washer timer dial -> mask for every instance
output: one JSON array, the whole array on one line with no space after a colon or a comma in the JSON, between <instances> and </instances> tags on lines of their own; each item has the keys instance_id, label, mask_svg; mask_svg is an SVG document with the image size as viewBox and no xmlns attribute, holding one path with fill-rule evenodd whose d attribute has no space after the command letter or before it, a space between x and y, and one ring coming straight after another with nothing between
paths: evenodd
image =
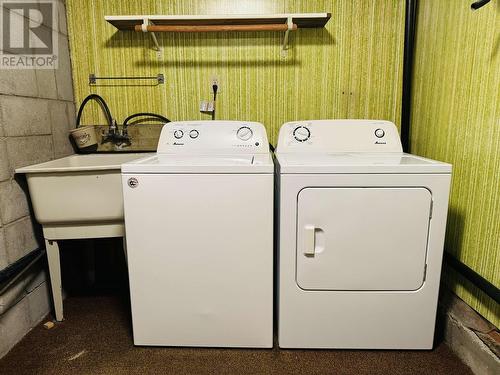
<instances>
[{"instance_id":1,"label":"washer timer dial","mask_svg":"<svg viewBox=\"0 0 500 375\"><path fill-rule=\"evenodd\" d=\"M303 126L297 126L293 131L293 136L296 140L300 142L304 142L308 140L309 139L311 134L309 129L307 127Z\"/></svg>"},{"instance_id":2,"label":"washer timer dial","mask_svg":"<svg viewBox=\"0 0 500 375\"><path fill-rule=\"evenodd\" d=\"M246 126L242 126L244 127L240 127L237 131L237 136L240 140L247 141L251 139L253 135L253 131L248 127Z\"/></svg>"},{"instance_id":3,"label":"washer timer dial","mask_svg":"<svg viewBox=\"0 0 500 375\"><path fill-rule=\"evenodd\" d=\"M178 139L182 138L184 134L182 130L175 130L174 132L174 136L177 140Z\"/></svg>"}]
</instances>

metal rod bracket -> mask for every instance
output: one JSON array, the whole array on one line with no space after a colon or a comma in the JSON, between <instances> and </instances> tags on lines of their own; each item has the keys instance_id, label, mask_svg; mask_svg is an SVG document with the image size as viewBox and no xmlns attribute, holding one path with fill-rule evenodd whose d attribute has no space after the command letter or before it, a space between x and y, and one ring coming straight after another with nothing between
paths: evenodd
<instances>
[{"instance_id":1,"label":"metal rod bracket","mask_svg":"<svg viewBox=\"0 0 500 375\"><path fill-rule=\"evenodd\" d=\"M288 53L288 46L289 34L291 30L293 30L294 25L293 24L293 18L291 17L287 17L287 29L285 32L283 40L281 52L281 56L284 58L287 57Z\"/></svg>"},{"instance_id":2,"label":"metal rod bracket","mask_svg":"<svg viewBox=\"0 0 500 375\"><path fill-rule=\"evenodd\" d=\"M163 52L162 51L161 47L159 45L155 32L149 31L148 30L148 26L153 24L148 18L144 18L141 27L142 31L146 33L150 33L154 46L154 50L158 52L159 53Z\"/></svg>"}]
</instances>

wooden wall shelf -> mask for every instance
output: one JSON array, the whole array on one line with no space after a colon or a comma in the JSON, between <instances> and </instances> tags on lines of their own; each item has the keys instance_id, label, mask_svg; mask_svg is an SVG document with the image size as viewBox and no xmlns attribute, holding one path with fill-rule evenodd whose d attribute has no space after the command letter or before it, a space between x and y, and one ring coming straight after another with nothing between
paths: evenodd
<instances>
[{"instance_id":1,"label":"wooden wall shelf","mask_svg":"<svg viewBox=\"0 0 500 375\"><path fill-rule=\"evenodd\" d=\"M119 30L142 32L150 32L157 51L162 51L158 43L155 32L206 32L249 31L281 31L285 32L283 43L282 52L286 53L288 42L288 38L289 32L301 28L323 28L331 17L331 13L287 13L289 14L249 15L137 15L105 16L105 20L114 26Z\"/></svg>"}]
</instances>

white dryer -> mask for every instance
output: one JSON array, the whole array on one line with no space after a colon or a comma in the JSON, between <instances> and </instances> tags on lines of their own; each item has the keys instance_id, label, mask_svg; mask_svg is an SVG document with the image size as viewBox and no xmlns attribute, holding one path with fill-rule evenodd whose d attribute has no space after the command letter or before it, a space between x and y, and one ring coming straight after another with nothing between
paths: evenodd
<instances>
[{"instance_id":1,"label":"white dryer","mask_svg":"<svg viewBox=\"0 0 500 375\"><path fill-rule=\"evenodd\" d=\"M280 130L276 155L279 216L278 315L279 347L287 348L430 349L433 342L451 174L451 165L403 153L397 129L391 122L366 120L321 120L285 123Z\"/></svg>"},{"instance_id":2,"label":"white dryer","mask_svg":"<svg viewBox=\"0 0 500 375\"><path fill-rule=\"evenodd\" d=\"M127 253L129 273L134 343L140 345L230 347L272 347L273 335L273 175L274 170L265 129L261 123L230 121L191 121L168 123L163 127L155 156L122 165Z\"/></svg>"}]
</instances>

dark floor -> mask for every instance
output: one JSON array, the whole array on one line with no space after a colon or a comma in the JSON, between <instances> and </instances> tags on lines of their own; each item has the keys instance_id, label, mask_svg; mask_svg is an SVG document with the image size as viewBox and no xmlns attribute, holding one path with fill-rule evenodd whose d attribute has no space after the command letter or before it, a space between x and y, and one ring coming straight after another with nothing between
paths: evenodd
<instances>
[{"instance_id":1,"label":"dark floor","mask_svg":"<svg viewBox=\"0 0 500 375\"><path fill-rule=\"evenodd\" d=\"M470 370L442 342L432 351L365 351L343 350L280 350L275 346L274 350L165 348L133 347L127 303L122 299L114 296L98 297L69 297L65 302L65 321L48 330L43 327L44 321L36 327L13 349L0 362L0 374L117 374L128 373L151 374L335 374L471 374Z\"/></svg>"}]
</instances>

